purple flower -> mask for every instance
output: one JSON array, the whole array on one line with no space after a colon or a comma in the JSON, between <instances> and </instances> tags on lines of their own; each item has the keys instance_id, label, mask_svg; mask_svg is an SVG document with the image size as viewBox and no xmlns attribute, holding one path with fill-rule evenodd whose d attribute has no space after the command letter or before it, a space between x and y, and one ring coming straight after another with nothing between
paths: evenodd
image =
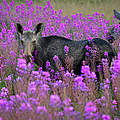
<instances>
[{"instance_id":1,"label":"purple flower","mask_svg":"<svg viewBox=\"0 0 120 120\"><path fill-rule=\"evenodd\" d=\"M70 112L74 110L75 109L71 106L69 107L64 107L64 111L67 112L69 111Z\"/></svg>"},{"instance_id":2,"label":"purple flower","mask_svg":"<svg viewBox=\"0 0 120 120\"><path fill-rule=\"evenodd\" d=\"M104 55L108 57L108 52L104 52Z\"/></svg>"},{"instance_id":3,"label":"purple flower","mask_svg":"<svg viewBox=\"0 0 120 120\"><path fill-rule=\"evenodd\" d=\"M64 107L64 112L66 116L70 116L74 115L74 108L71 106L67 107Z\"/></svg>"},{"instance_id":4,"label":"purple flower","mask_svg":"<svg viewBox=\"0 0 120 120\"><path fill-rule=\"evenodd\" d=\"M59 9L59 14L63 14L62 9Z\"/></svg>"},{"instance_id":5,"label":"purple flower","mask_svg":"<svg viewBox=\"0 0 120 120\"><path fill-rule=\"evenodd\" d=\"M89 52L86 52L86 56L90 56Z\"/></svg>"},{"instance_id":6,"label":"purple flower","mask_svg":"<svg viewBox=\"0 0 120 120\"><path fill-rule=\"evenodd\" d=\"M7 103L7 99L0 99L0 113L2 111L8 102Z\"/></svg>"},{"instance_id":7,"label":"purple flower","mask_svg":"<svg viewBox=\"0 0 120 120\"><path fill-rule=\"evenodd\" d=\"M16 32L15 24L13 23L11 23L11 27L12 35L15 31Z\"/></svg>"},{"instance_id":8,"label":"purple flower","mask_svg":"<svg viewBox=\"0 0 120 120\"><path fill-rule=\"evenodd\" d=\"M89 50L89 46L87 45L85 46L86 50Z\"/></svg>"},{"instance_id":9,"label":"purple flower","mask_svg":"<svg viewBox=\"0 0 120 120\"><path fill-rule=\"evenodd\" d=\"M20 96L22 100L26 100L26 98L27 96L25 92L21 92L20 95Z\"/></svg>"},{"instance_id":10,"label":"purple flower","mask_svg":"<svg viewBox=\"0 0 120 120\"><path fill-rule=\"evenodd\" d=\"M2 26L6 27L6 23L4 22L2 22Z\"/></svg>"},{"instance_id":11,"label":"purple flower","mask_svg":"<svg viewBox=\"0 0 120 120\"><path fill-rule=\"evenodd\" d=\"M33 110L30 103L27 102L26 105L28 110L31 111Z\"/></svg>"},{"instance_id":12,"label":"purple flower","mask_svg":"<svg viewBox=\"0 0 120 120\"><path fill-rule=\"evenodd\" d=\"M55 55L53 58L54 61L57 61L59 59L58 56Z\"/></svg>"},{"instance_id":13,"label":"purple flower","mask_svg":"<svg viewBox=\"0 0 120 120\"><path fill-rule=\"evenodd\" d=\"M30 20L28 21L28 25L31 29L33 25L32 20Z\"/></svg>"},{"instance_id":14,"label":"purple flower","mask_svg":"<svg viewBox=\"0 0 120 120\"><path fill-rule=\"evenodd\" d=\"M66 38L71 39L72 39L72 34L66 34Z\"/></svg>"},{"instance_id":15,"label":"purple flower","mask_svg":"<svg viewBox=\"0 0 120 120\"><path fill-rule=\"evenodd\" d=\"M50 30L52 33L55 33L55 31L54 27L51 27Z\"/></svg>"},{"instance_id":16,"label":"purple flower","mask_svg":"<svg viewBox=\"0 0 120 120\"><path fill-rule=\"evenodd\" d=\"M118 60L120 60L120 52L118 52ZM120 44L119 45L120 47Z\"/></svg>"},{"instance_id":17,"label":"purple flower","mask_svg":"<svg viewBox=\"0 0 120 120\"><path fill-rule=\"evenodd\" d=\"M27 65L29 70L34 70L34 65L33 64L29 62L28 65Z\"/></svg>"},{"instance_id":18,"label":"purple flower","mask_svg":"<svg viewBox=\"0 0 120 120\"><path fill-rule=\"evenodd\" d=\"M12 79L12 75L10 75L4 79L7 81L11 81Z\"/></svg>"},{"instance_id":19,"label":"purple flower","mask_svg":"<svg viewBox=\"0 0 120 120\"><path fill-rule=\"evenodd\" d=\"M35 82L31 82L30 84L29 82L28 93L29 94L34 94L35 95L37 90L36 87L36 83Z\"/></svg>"},{"instance_id":20,"label":"purple flower","mask_svg":"<svg viewBox=\"0 0 120 120\"><path fill-rule=\"evenodd\" d=\"M23 26L24 31L22 32L29 31L30 31L30 28L26 26Z\"/></svg>"},{"instance_id":21,"label":"purple flower","mask_svg":"<svg viewBox=\"0 0 120 120\"><path fill-rule=\"evenodd\" d=\"M109 85L107 83L105 86L104 84L104 89L109 89Z\"/></svg>"},{"instance_id":22,"label":"purple flower","mask_svg":"<svg viewBox=\"0 0 120 120\"><path fill-rule=\"evenodd\" d=\"M15 96L10 96L10 100L14 102L15 102Z\"/></svg>"},{"instance_id":23,"label":"purple flower","mask_svg":"<svg viewBox=\"0 0 120 120\"><path fill-rule=\"evenodd\" d=\"M5 97L7 97L8 93L8 89L4 87L1 89L1 92L0 96L4 98Z\"/></svg>"},{"instance_id":24,"label":"purple flower","mask_svg":"<svg viewBox=\"0 0 120 120\"><path fill-rule=\"evenodd\" d=\"M66 77L71 77L71 73L68 72L68 71L63 75Z\"/></svg>"},{"instance_id":25,"label":"purple flower","mask_svg":"<svg viewBox=\"0 0 120 120\"><path fill-rule=\"evenodd\" d=\"M85 112L96 112L97 110L97 109L96 105L92 102L88 102L85 107Z\"/></svg>"},{"instance_id":26,"label":"purple flower","mask_svg":"<svg viewBox=\"0 0 120 120\"><path fill-rule=\"evenodd\" d=\"M102 71L102 67L103 66L99 65L97 67L97 72Z\"/></svg>"},{"instance_id":27,"label":"purple flower","mask_svg":"<svg viewBox=\"0 0 120 120\"><path fill-rule=\"evenodd\" d=\"M27 107L25 103L21 103L21 105L19 109L22 111L28 110L27 109Z\"/></svg>"},{"instance_id":28,"label":"purple flower","mask_svg":"<svg viewBox=\"0 0 120 120\"><path fill-rule=\"evenodd\" d=\"M79 76L75 78L74 81L74 88L75 90L79 90L80 89L82 91L89 91L88 87L86 85L83 81L83 77L81 76Z\"/></svg>"},{"instance_id":29,"label":"purple flower","mask_svg":"<svg viewBox=\"0 0 120 120\"><path fill-rule=\"evenodd\" d=\"M114 120L120 120L117 116L114 116Z\"/></svg>"},{"instance_id":30,"label":"purple flower","mask_svg":"<svg viewBox=\"0 0 120 120\"><path fill-rule=\"evenodd\" d=\"M35 55L36 57L38 53L38 52L36 49L34 53Z\"/></svg>"},{"instance_id":31,"label":"purple flower","mask_svg":"<svg viewBox=\"0 0 120 120\"><path fill-rule=\"evenodd\" d=\"M81 82L79 85L79 86L82 92L83 91L89 91L89 89L84 82Z\"/></svg>"},{"instance_id":32,"label":"purple flower","mask_svg":"<svg viewBox=\"0 0 120 120\"><path fill-rule=\"evenodd\" d=\"M104 13L102 13L101 16L104 17Z\"/></svg>"},{"instance_id":33,"label":"purple flower","mask_svg":"<svg viewBox=\"0 0 120 120\"><path fill-rule=\"evenodd\" d=\"M71 99L70 98L66 98L63 102L64 106L70 106L71 102Z\"/></svg>"},{"instance_id":34,"label":"purple flower","mask_svg":"<svg viewBox=\"0 0 120 120\"><path fill-rule=\"evenodd\" d=\"M11 7L13 7L14 3L14 1L12 0L10 4Z\"/></svg>"},{"instance_id":35,"label":"purple flower","mask_svg":"<svg viewBox=\"0 0 120 120\"><path fill-rule=\"evenodd\" d=\"M16 83L17 81L22 82L23 81L21 77L18 76L16 79Z\"/></svg>"},{"instance_id":36,"label":"purple flower","mask_svg":"<svg viewBox=\"0 0 120 120\"><path fill-rule=\"evenodd\" d=\"M41 90L48 92L50 89L48 85L47 84L43 84L41 87Z\"/></svg>"},{"instance_id":37,"label":"purple flower","mask_svg":"<svg viewBox=\"0 0 120 120\"><path fill-rule=\"evenodd\" d=\"M37 106L36 112L39 114L47 113L47 110L45 106Z\"/></svg>"},{"instance_id":38,"label":"purple flower","mask_svg":"<svg viewBox=\"0 0 120 120\"><path fill-rule=\"evenodd\" d=\"M111 117L108 115L102 115L102 119L105 120L111 120Z\"/></svg>"},{"instance_id":39,"label":"purple flower","mask_svg":"<svg viewBox=\"0 0 120 120\"><path fill-rule=\"evenodd\" d=\"M90 102L87 103L85 107L85 111L84 115L86 119L88 119L99 120L99 116L100 118L98 111L97 113L97 108L95 104L96 103L94 103L90 101Z\"/></svg>"},{"instance_id":40,"label":"purple flower","mask_svg":"<svg viewBox=\"0 0 120 120\"><path fill-rule=\"evenodd\" d=\"M58 95L51 95L50 98L50 105L53 107L59 107L61 103L61 101Z\"/></svg>"},{"instance_id":41,"label":"purple flower","mask_svg":"<svg viewBox=\"0 0 120 120\"><path fill-rule=\"evenodd\" d=\"M51 66L49 60L48 62L47 60L46 65L47 68Z\"/></svg>"},{"instance_id":42,"label":"purple flower","mask_svg":"<svg viewBox=\"0 0 120 120\"><path fill-rule=\"evenodd\" d=\"M106 79L105 82L106 84L110 84L110 80L108 79Z\"/></svg>"},{"instance_id":43,"label":"purple flower","mask_svg":"<svg viewBox=\"0 0 120 120\"><path fill-rule=\"evenodd\" d=\"M116 99L115 101L114 99L112 103L116 105L117 105Z\"/></svg>"},{"instance_id":44,"label":"purple flower","mask_svg":"<svg viewBox=\"0 0 120 120\"><path fill-rule=\"evenodd\" d=\"M33 3L33 1L31 0L30 1L31 6Z\"/></svg>"},{"instance_id":45,"label":"purple flower","mask_svg":"<svg viewBox=\"0 0 120 120\"><path fill-rule=\"evenodd\" d=\"M48 72L43 71L42 74L44 76L47 78L49 78L50 77L50 73Z\"/></svg>"},{"instance_id":46,"label":"purple flower","mask_svg":"<svg viewBox=\"0 0 120 120\"><path fill-rule=\"evenodd\" d=\"M34 76L35 74L36 76L40 74L39 73L38 71L32 71L32 75Z\"/></svg>"},{"instance_id":47,"label":"purple flower","mask_svg":"<svg viewBox=\"0 0 120 120\"><path fill-rule=\"evenodd\" d=\"M58 112L59 116L63 116L63 112L59 112L59 114Z\"/></svg>"},{"instance_id":48,"label":"purple flower","mask_svg":"<svg viewBox=\"0 0 120 120\"><path fill-rule=\"evenodd\" d=\"M59 81L57 81L53 83L50 84L53 86L55 87L53 88L60 88L58 87L62 88L63 87L63 83L60 79Z\"/></svg>"},{"instance_id":49,"label":"purple flower","mask_svg":"<svg viewBox=\"0 0 120 120\"><path fill-rule=\"evenodd\" d=\"M90 76L90 67L87 65L83 66L82 65L81 72L88 76L89 74Z\"/></svg>"},{"instance_id":50,"label":"purple flower","mask_svg":"<svg viewBox=\"0 0 120 120\"><path fill-rule=\"evenodd\" d=\"M5 28L3 28L2 31L2 33L7 33Z\"/></svg>"},{"instance_id":51,"label":"purple flower","mask_svg":"<svg viewBox=\"0 0 120 120\"><path fill-rule=\"evenodd\" d=\"M69 50L69 48L70 47L66 46L64 48L65 53L68 54Z\"/></svg>"},{"instance_id":52,"label":"purple flower","mask_svg":"<svg viewBox=\"0 0 120 120\"><path fill-rule=\"evenodd\" d=\"M15 95L17 101L20 102L22 100L20 96L17 94L16 93L16 97Z\"/></svg>"},{"instance_id":53,"label":"purple flower","mask_svg":"<svg viewBox=\"0 0 120 120\"><path fill-rule=\"evenodd\" d=\"M103 64L106 64L108 60L106 59L102 59Z\"/></svg>"},{"instance_id":54,"label":"purple flower","mask_svg":"<svg viewBox=\"0 0 120 120\"><path fill-rule=\"evenodd\" d=\"M4 38L3 39L3 34L4 33L0 32L0 39L3 40Z\"/></svg>"},{"instance_id":55,"label":"purple flower","mask_svg":"<svg viewBox=\"0 0 120 120\"><path fill-rule=\"evenodd\" d=\"M119 73L120 70L120 59L119 58L117 60L114 60L114 62L113 62L113 67L112 67L113 68L113 71L115 75L115 73ZM119 55L119 54L118 54ZM119 57L119 56L118 57Z\"/></svg>"},{"instance_id":56,"label":"purple flower","mask_svg":"<svg viewBox=\"0 0 120 120\"><path fill-rule=\"evenodd\" d=\"M19 64L18 67L24 70L27 70L27 68L26 64Z\"/></svg>"},{"instance_id":57,"label":"purple flower","mask_svg":"<svg viewBox=\"0 0 120 120\"><path fill-rule=\"evenodd\" d=\"M28 68L26 64L26 60L24 59L18 58L18 61L16 70L21 73L23 74L27 72L27 68ZM29 67L30 67L30 66L29 65Z\"/></svg>"},{"instance_id":58,"label":"purple flower","mask_svg":"<svg viewBox=\"0 0 120 120\"><path fill-rule=\"evenodd\" d=\"M21 64L26 64L26 60L21 58L18 58L18 65Z\"/></svg>"},{"instance_id":59,"label":"purple flower","mask_svg":"<svg viewBox=\"0 0 120 120\"><path fill-rule=\"evenodd\" d=\"M78 83L83 81L83 77L81 76L79 76L75 78L74 81Z\"/></svg>"},{"instance_id":60,"label":"purple flower","mask_svg":"<svg viewBox=\"0 0 120 120\"><path fill-rule=\"evenodd\" d=\"M90 75L91 78L93 79L97 79L95 72L91 72Z\"/></svg>"},{"instance_id":61,"label":"purple flower","mask_svg":"<svg viewBox=\"0 0 120 120\"><path fill-rule=\"evenodd\" d=\"M37 71L42 72L42 67L39 67L39 70Z\"/></svg>"}]
</instances>

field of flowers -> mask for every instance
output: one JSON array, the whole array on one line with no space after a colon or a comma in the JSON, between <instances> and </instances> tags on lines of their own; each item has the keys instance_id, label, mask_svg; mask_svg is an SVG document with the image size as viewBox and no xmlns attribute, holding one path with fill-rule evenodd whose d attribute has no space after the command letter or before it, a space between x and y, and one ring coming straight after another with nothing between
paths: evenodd
<instances>
[{"instance_id":1,"label":"field of flowers","mask_svg":"<svg viewBox=\"0 0 120 120\"><path fill-rule=\"evenodd\" d=\"M97 80L95 73L91 71L88 65L83 65L81 71L82 75L78 76L71 72L65 71L64 68L59 65L60 69L57 73L52 68L49 61L46 62L46 71L43 71L41 66L40 69L35 63L29 63L27 66L24 58L23 60L23 52L21 48L20 39L18 36L16 29L16 23L19 23L24 26L24 31L30 30L34 30L34 27L39 23L44 23L41 35L44 36L54 35L63 36L70 39L78 41L78 40L91 39L97 37L107 40L107 34L113 26L119 31L119 20L118 22L113 15L112 23L108 20L105 19L104 13L102 14L95 12L92 16L88 14L85 18L82 13L77 13L73 15L69 16L63 16L63 13L61 9L58 12L54 10L49 1L47 1L45 7L39 6L33 7L33 1L31 0L30 1L26 0L26 4L21 4L16 6L13 1L9 4L4 0L3 0L3 4L0 4L0 120L120 120L120 50L120 40L118 35L117 39L113 42L112 46L116 49L118 56L114 59L110 68L108 66L107 59L103 60L103 70L105 75L100 84L100 91L98 92L95 81ZM66 50L65 48L65 52L70 52ZM100 75L101 73L100 69L99 71Z\"/></svg>"}]
</instances>

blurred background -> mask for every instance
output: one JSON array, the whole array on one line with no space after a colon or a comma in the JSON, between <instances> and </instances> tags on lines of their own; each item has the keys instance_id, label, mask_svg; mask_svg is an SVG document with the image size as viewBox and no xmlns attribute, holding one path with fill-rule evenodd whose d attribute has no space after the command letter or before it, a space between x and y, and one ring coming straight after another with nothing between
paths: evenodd
<instances>
[{"instance_id":1,"label":"blurred background","mask_svg":"<svg viewBox=\"0 0 120 120\"><path fill-rule=\"evenodd\" d=\"M83 13L84 17L85 16L89 14L91 15L92 14L95 12L104 13L106 18L108 19L112 19L113 13L113 9L115 9L119 11L120 11L120 0L49 0L51 3L54 9L58 11L60 9L62 9L64 17L66 15L68 15L69 16L73 14L79 13ZM32 0L34 4L34 6L38 5L43 6L45 5L47 0ZM16 1L14 0L15 4L18 5L16 4L26 3L26 0L18 0ZM9 4L12 0L6 0ZM1 3L5 0L0 0L0 4Z\"/></svg>"}]
</instances>

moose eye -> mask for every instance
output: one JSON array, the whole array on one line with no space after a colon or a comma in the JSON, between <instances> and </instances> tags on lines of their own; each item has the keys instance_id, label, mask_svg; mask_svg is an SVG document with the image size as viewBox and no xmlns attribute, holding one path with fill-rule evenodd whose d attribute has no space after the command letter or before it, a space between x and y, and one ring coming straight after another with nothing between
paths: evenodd
<instances>
[{"instance_id":1,"label":"moose eye","mask_svg":"<svg viewBox=\"0 0 120 120\"><path fill-rule=\"evenodd\" d=\"M35 40L31 42L34 44L37 42Z\"/></svg>"},{"instance_id":2,"label":"moose eye","mask_svg":"<svg viewBox=\"0 0 120 120\"><path fill-rule=\"evenodd\" d=\"M24 42L25 41L21 40L22 46Z\"/></svg>"}]
</instances>

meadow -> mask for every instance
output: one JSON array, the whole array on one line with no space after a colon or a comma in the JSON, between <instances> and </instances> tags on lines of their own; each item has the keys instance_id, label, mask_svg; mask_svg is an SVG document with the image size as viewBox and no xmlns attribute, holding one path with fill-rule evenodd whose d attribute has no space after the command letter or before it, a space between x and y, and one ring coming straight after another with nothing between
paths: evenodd
<instances>
[{"instance_id":1,"label":"meadow","mask_svg":"<svg viewBox=\"0 0 120 120\"><path fill-rule=\"evenodd\" d=\"M53 70L51 64L48 60L46 63L46 71L42 71L42 67L38 67L34 62L27 65L25 59L23 59L23 52L20 40L21 39L16 30L16 23L20 23L24 28L25 31L30 30L34 30L34 28L39 22L44 24L41 32L41 36L57 35L61 36L77 41L86 39L90 40L97 37L103 39L107 41L107 36L109 31L115 26L116 33L120 31L119 25L119 21L113 15L113 8L119 9L119 6L118 5L119 1L115 2L112 0L108 1L111 5L111 7L105 8L101 10L103 4L102 0L95 1L91 0L91 2L87 1L88 6L96 1L95 5L94 10L91 9L84 11L87 6L83 3L79 1L82 7L79 12L71 8L66 9L62 10L62 2L57 4L57 0L52 1L40 1L41 4L36 4L36 1L28 0L16 3L12 0L11 1L3 0L0 4L0 84L0 120L120 120L120 38L118 35L112 45L117 52L117 57L113 61L111 67L109 68L107 59L102 60L103 64L104 78L102 78L101 66L98 66L99 73L101 76L100 86L100 90L97 89L96 84L97 78L95 72L93 72L87 64L83 64L81 71L81 75L77 76L71 71L71 72L66 71L59 62L59 58L55 62L59 69L57 72ZM74 2L71 0L71 7L77 8L76 3L74 7ZM67 8L68 2L65 0L63 1L66 2L66 8ZM114 7L114 3L118 7L118 8ZM106 12L105 9L111 10ZM67 55L65 49L65 53L67 57ZM97 10L97 5L99 7ZM101 11L94 12L98 10ZM74 1L77 3L77 0ZM67 52L69 52L68 48Z\"/></svg>"}]
</instances>

